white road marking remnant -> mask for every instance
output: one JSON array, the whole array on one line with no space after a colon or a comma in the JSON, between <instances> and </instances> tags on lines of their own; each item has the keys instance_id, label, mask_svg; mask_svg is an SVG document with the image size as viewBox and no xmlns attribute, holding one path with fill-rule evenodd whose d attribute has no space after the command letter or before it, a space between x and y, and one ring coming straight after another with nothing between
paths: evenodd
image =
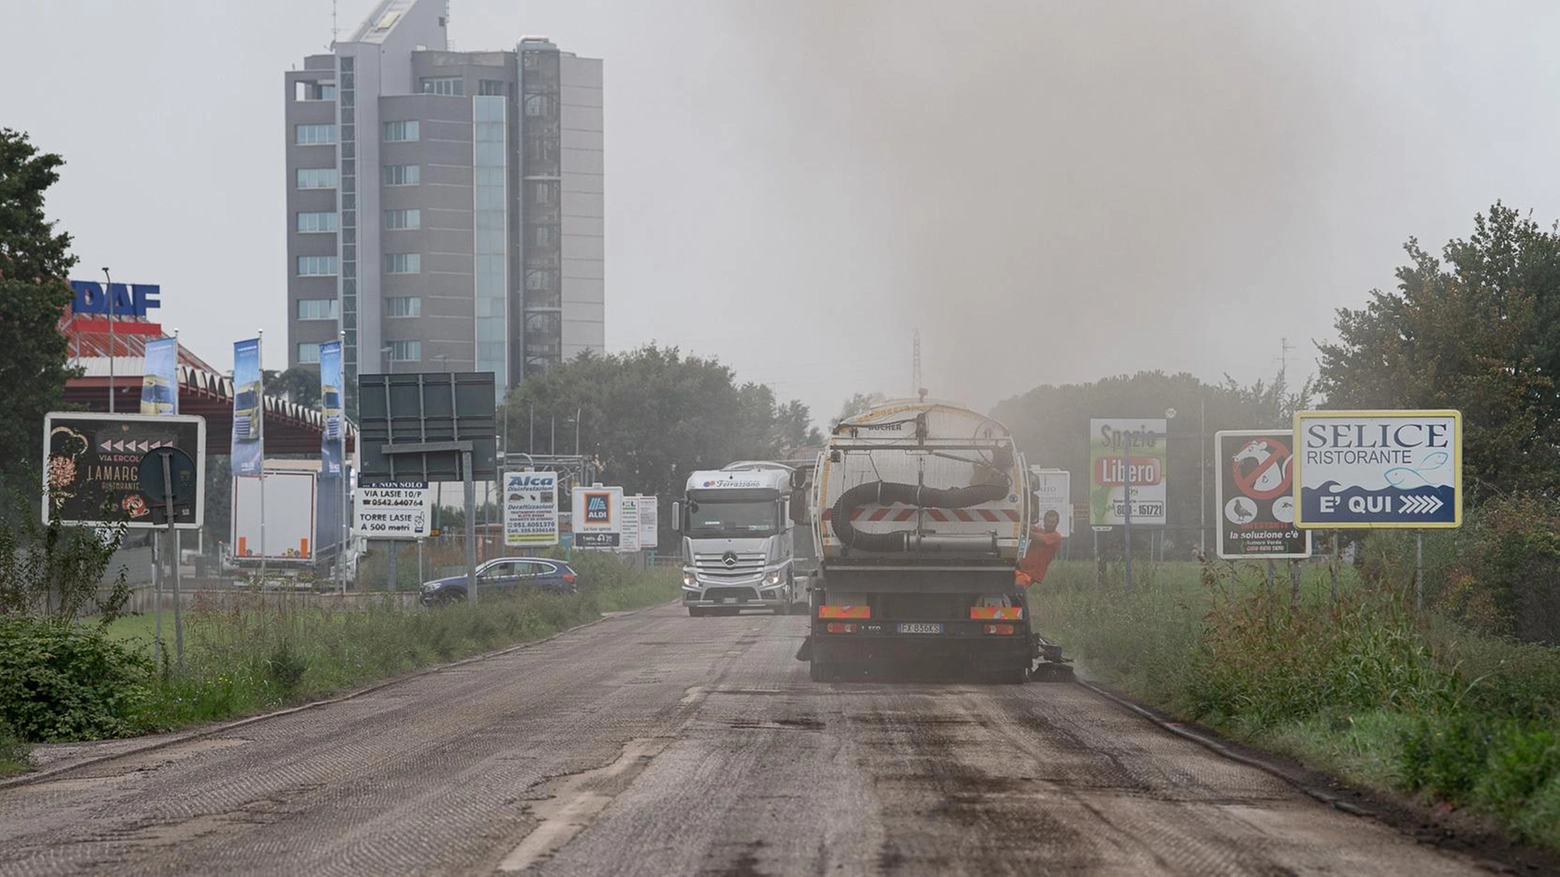
<instances>
[{"instance_id":1,"label":"white road marking remnant","mask_svg":"<svg viewBox=\"0 0 1560 877\"><path fill-rule=\"evenodd\" d=\"M498 871L508 873L522 871L559 850L591 824L612 801L615 796L584 788L592 783L642 771L652 759L673 742L672 738L635 738L627 742L618 758L609 765L560 778L549 782L551 797L530 807L540 823L499 864Z\"/></svg>"}]
</instances>

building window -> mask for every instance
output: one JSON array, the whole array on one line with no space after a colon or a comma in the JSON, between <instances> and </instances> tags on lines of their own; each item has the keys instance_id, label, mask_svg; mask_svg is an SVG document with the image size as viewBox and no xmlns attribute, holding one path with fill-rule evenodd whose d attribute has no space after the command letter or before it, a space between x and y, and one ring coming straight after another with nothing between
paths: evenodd
<instances>
[{"instance_id":1,"label":"building window","mask_svg":"<svg viewBox=\"0 0 1560 877\"><path fill-rule=\"evenodd\" d=\"M326 82L298 81L295 85L294 100L299 101L335 100L337 96L337 88L334 83Z\"/></svg>"},{"instance_id":2,"label":"building window","mask_svg":"<svg viewBox=\"0 0 1560 877\"><path fill-rule=\"evenodd\" d=\"M535 183L534 198L535 203L539 205L550 204L555 200L554 193L553 184L549 182L539 182Z\"/></svg>"},{"instance_id":3,"label":"building window","mask_svg":"<svg viewBox=\"0 0 1560 877\"><path fill-rule=\"evenodd\" d=\"M338 315L338 303L336 299L302 299L297 301L297 320L335 320Z\"/></svg>"},{"instance_id":4,"label":"building window","mask_svg":"<svg viewBox=\"0 0 1560 877\"><path fill-rule=\"evenodd\" d=\"M422 93L459 96L464 94L464 79L460 77L425 77L420 80Z\"/></svg>"},{"instance_id":5,"label":"building window","mask_svg":"<svg viewBox=\"0 0 1560 877\"><path fill-rule=\"evenodd\" d=\"M383 226L385 230L414 230L420 228L420 209L400 209L384 211Z\"/></svg>"},{"instance_id":6,"label":"building window","mask_svg":"<svg viewBox=\"0 0 1560 877\"><path fill-rule=\"evenodd\" d=\"M337 168L297 168L297 189L335 188L338 184Z\"/></svg>"},{"instance_id":7,"label":"building window","mask_svg":"<svg viewBox=\"0 0 1560 877\"><path fill-rule=\"evenodd\" d=\"M552 245L552 235L550 226L537 226L535 229L535 242L538 247L548 247Z\"/></svg>"},{"instance_id":8,"label":"building window","mask_svg":"<svg viewBox=\"0 0 1560 877\"><path fill-rule=\"evenodd\" d=\"M383 141L388 142L397 142L418 141L420 137L419 122L415 120L407 120L403 121L388 121L383 123Z\"/></svg>"},{"instance_id":9,"label":"building window","mask_svg":"<svg viewBox=\"0 0 1560 877\"><path fill-rule=\"evenodd\" d=\"M420 165L388 165L383 167L383 177L384 185L390 186L409 185L417 185L420 181Z\"/></svg>"},{"instance_id":10,"label":"building window","mask_svg":"<svg viewBox=\"0 0 1560 877\"><path fill-rule=\"evenodd\" d=\"M297 362L302 363L318 363L320 358L320 343L302 342L297 344Z\"/></svg>"},{"instance_id":11,"label":"building window","mask_svg":"<svg viewBox=\"0 0 1560 877\"><path fill-rule=\"evenodd\" d=\"M389 360L393 362L421 361L421 340L410 340L396 341L388 341L389 352Z\"/></svg>"},{"instance_id":12,"label":"building window","mask_svg":"<svg viewBox=\"0 0 1560 877\"><path fill-rule=\"evenodd\" d=\"M479 88L478 95L483 96L504 96L506 92L505 87L505 82L500 80L481 79L478 83Z\"/></svg>"},{"instance_id":13,"label":"building window","mask_svg":"<svg viewBox=\"0 0 1560 877\"><path fill-rule=\"evenodd\" d=\"M421 317L421 297L413 296L408 297L386 297L385 302L385 317Z\"/></svg>"},{"instance_id":14,"label":"building window","mask_svg":"<svg viewBox=\"0 0 1560 877\"><path fill-rule=\"evenodd\" d=\"M333 212L300 212L296 214L297 231L301 233L334 232L338 230L338 215Z\"/></svg>"},{"instance_id":15,"label":"building window","mask_svg":"<svg viewBox=\"0 0 1560 877\"><path fill-rule=\"evenodd\" d=\"M548 95L533 94L526 96L524 103L524 112L526 116L536 117L549 115L551 107L551 101Z\"/></svg>"},{"instance_id":16,"label":"building window","mask_svg":"<svg viewBox=\"0 0 1560 877\"><path fill-rule=\"evenodd\" d=\"M319 256L297 256L297 275L301 277L306 276L335 276L338 272L338 261L336 255L323 255Z\"/></svg>"},{"instance_id":17,"label":"building window","mask_svg":"<svg viewBox=\"0 0 1560 877\"><path fill-rule=\"evenodd\" d=\"M300 145L327 145L337 143L336 126L332 124L301 124L295 126L295 144Z\"/></svg>"},{"instance_id":18,"label":"building window","mask_svg":"<svg viewBox=\"0 0 1560 877\"><path fill-rule=\"evenodd\" d=\"M385 253L384 258L384 270L386 274L415 274L420 273L420 253Z\"/></svg>"}]
</instances>

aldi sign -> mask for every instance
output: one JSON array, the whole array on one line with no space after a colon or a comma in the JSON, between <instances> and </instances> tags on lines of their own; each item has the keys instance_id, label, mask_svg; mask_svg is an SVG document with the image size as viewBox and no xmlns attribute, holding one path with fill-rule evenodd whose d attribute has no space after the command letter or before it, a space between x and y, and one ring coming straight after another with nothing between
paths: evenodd
<instances>
[{"instance_id":1,"label":"aldi sign","mask_svg":"<svg viewBox=\"0 0 1560 877\"><path fill-rule=\"evenodd\" d=\"M572 494L572 519L575 545L582 548L618 549L622 543L622 529L624 496L622 487L605 487L594 485L590 487L574 487Z\"/></svg>"},{"instance_id":2,"label":"aldi sign","mask_svg":"<svg viewBox=\"0 0 1560 877\"><path fill-rule=\"evenodd\" d=\"M1296 441L1294 493L1297 528L1456 528L1461 524L1461 414L1454 410L1407 410L1403 411L1324 411L1296 412L1294 432Z\"/></svg>"}]
</instances>

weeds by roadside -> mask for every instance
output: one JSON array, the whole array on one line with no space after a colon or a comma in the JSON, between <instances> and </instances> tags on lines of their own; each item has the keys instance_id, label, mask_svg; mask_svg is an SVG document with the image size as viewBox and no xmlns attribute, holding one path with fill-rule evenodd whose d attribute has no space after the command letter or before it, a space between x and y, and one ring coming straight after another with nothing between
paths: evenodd
<instances>
[{"instance_id":1,"label":"weeds by roadside","mask_svg":"<svg viewBox=\"0 0 1560 877\"><path fill-rule=\"evenodd\" d=\"M1560 850L1560 650L1478 634L1456 624L1411 611L1398 593L1366 586L1350 586L1333 601L1313 587L1297 602L1282 587L1270 593L1259 581L1242 583L1233 597L1222 570L1205 571L1201 594L1186 583L1184 571L1163 586L1123 592L1118 582L1101 590L1076 570L1030 594L1043 630L1063 643L1094 676L1184 719L1196 720L1253 745L1288 754L1363 784L1427 795L1455 806L1476 808L1501 820L1519 838Z\"/></svg>"},{"instance_id":2,"label":"weeds by roadside","mask_svg":"<svg viewBox=\"0 0 1560 877\"><path fill-rule=\"evenodd\" d=\"M41 620L0 618L0 775L27 769L27 743L126 736L233 718L320 698L417 669L540 638L599 617L600 612L644 607L673 599L679 591L676 570L631 571L619 565L615 558L591 558L583 562L581 594L526 594L430 609L408 608L389 594L353 608L329 608L307 601L266 601L263 595L232 601L224 608L198 606L185 613L185 661L180 670L170 656L171 620L164 618L164 651L156 662L149 657L151 642L145 624L131 618L124 626L139 632L122 639L98 626L63 628Z\"/></svg>"}]
</instances>

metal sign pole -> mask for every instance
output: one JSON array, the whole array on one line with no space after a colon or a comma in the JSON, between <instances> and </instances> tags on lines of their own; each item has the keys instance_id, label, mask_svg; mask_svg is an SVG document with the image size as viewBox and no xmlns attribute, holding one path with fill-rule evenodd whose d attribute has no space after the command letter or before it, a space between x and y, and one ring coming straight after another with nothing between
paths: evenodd
<instances>
[{"instance_id":1,"label":"metal sign pole","mask_svg":"<svg viewBox=\"0 0 1560 877\"><path fill-rule=\"evenodd\" d=\"M347 413L348 390L344 364L345 342L345 333L343 329L338 331L342 364L340 379L341 412L339 416L340 465L341 499L341 540L338 549L337 563L340 594L345 595L347 588L347 553L350 543L349 500L349 488L347 472L346 435L348 424Z\"/></svg>"},{"instance_id":2,"label":"metal sign pole","mask_svg":"<svg viewBox=\"0 0 1560 877\"><path fill-rule=\"evenodd\" d=\"M1132 441L1129 433L1122 431L1122 453L1124 549L1125 590L1130 592L1133 586L1132 573L1132 482L1130 464L1130 449Z\"/></svg>"},{"instance_id":3,"label":"metal sign pole","mask_svg":"<svg viewBox=\"0 0 1560 877\"><path fill-rule=\"evenodd\" d=\"M1423 530L1416 530L1416 561L1415 584L1415 603L1416 611L1421 611L1423 607L1423 592L1424 568L1423 545Z\"/></svg>"},{"instance_id":4,"label":"metal sign pole","mask_svg":"<svg viewBox=\"0 0 1560 877\"><path fill-rule=\"evenodd\" d=\"M466 555L467 578L470 602L475 605L477 597L475 526L474 501L475 497L472 473L472 450L468 447L461 451L462 471L465 505Z\"/></svg>"},{"instance_id":5,"label":"metal sign pole","mask_svg":"<svg viewBox=\"0 0 1560 877\"><path fill-rule=\"evenodd\" d=\"M164 493L169 539L169 543L173 543L175 534L175 511L170 456L167 452L160 454L164 483ZM177 564L178 558L174 556L172 574L174 600L176 656L177 664L182 671L183 665L182 613L181 608L180 577Z\"/></svg>"}]
</instances>

